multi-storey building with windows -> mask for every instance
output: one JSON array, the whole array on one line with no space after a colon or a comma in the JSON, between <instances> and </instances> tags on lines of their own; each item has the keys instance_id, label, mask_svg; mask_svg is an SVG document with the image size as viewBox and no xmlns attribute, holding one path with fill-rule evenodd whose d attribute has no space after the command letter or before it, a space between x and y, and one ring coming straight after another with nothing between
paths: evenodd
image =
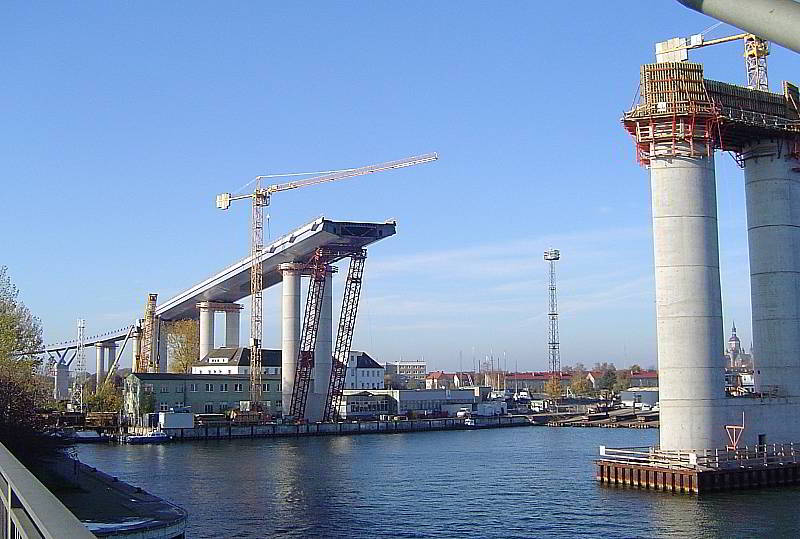
<instances>
[{"instance_id":1,"label":"multi-storey building with windows","mask_svg":"<svg viewBox=\"0 0 800 539\"><path fill-rule=\"evenodd\" d=\"M240 401L250 401L250 388L249 375L154 373L131 373L125 380L123 412L133 424L142 424L145 415L152 412L167 411L172 408L188 407L192 413L223 413L227 410L239 407ZM262 379L262 404L265 411L272 415L280 415L282 411L281 379L279 375L267 374Z\"/></svg>"},{"instance_id":2,"label":"multi-storey building with windows","mask_svg":"<svg viewBox=\"0 0 800 539\"><path fill-rule=\"evenodd\" d=\"M351 351L349 357L345 379L344 389L384 389L384 366L378 363L365 352Z\"/></svg>"},{"instance_id":3,"label":"multi-storey building with windows","mask_svg":"<svg viewBox=\"0 0 800 539\"><path fill-rule=\"evenodd\" d=\"M404 376L418 381L424 384L425 379L427 372L426 362L421 360L417 361L400 360L395 362L387 362L384 366L387 374Z\"/></svg>"}]
</instances>

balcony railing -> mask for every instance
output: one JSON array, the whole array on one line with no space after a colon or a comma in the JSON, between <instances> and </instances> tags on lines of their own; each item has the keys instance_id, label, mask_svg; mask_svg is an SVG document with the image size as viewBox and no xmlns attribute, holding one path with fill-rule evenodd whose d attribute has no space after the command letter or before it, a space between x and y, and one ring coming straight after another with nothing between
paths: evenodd
<instances>
[{"instance_id":1,"label":"balcony railing","mask_svg":"<svg viewBox=\"0 0 800 539\"><path fill-rule=\"evenodd\" d=\"M37 478L14 457L7 448L0 444L0 524L0 539L30 539L91 538L95 537Z\"/></svg>"}]
</instances>

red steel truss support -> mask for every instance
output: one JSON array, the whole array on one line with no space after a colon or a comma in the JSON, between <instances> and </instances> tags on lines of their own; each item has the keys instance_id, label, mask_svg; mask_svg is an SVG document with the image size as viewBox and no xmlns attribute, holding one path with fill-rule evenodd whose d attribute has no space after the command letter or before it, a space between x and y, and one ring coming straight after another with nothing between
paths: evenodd
<instances>
[{"instance_id":1,"label":"red steel truss support","mask_svg":"<svg viewBox=\"0 0 800 539\"><path fill-rule=\"evenodd\" d=\"M338 420L338 412L344 387L346 372L353 336L359 301L366 255L366 250L362 249L358 252L352 254L345 286L342 305L334 350L331 374L324 410L323 421L329 422Z\"/></svg>"},{"instance_id":2,"label":"red steel truss support","mask_svg":"<svg viewBox=\"0 0 800 539\"><path fill-rule=\"evenodd\" d=\"M300 340L294 385L288 414L296 420L305 420L305 412L314 361L314 357L325 286L325 274L327 269L326 258L322 249L318 249L309 265L310 275L310 280Z\"/></svg>"}]
</instances>

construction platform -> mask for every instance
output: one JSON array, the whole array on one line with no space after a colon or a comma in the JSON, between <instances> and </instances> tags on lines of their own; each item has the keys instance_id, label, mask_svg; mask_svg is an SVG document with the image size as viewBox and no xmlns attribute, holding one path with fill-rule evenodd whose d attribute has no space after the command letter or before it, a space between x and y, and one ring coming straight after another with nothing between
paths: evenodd
<instances>
[{"instance_id":1,"label":"construction platform","mask_svg":"<svg viewBox=\"0 0 800 539\"><path fill-rule=\"evenodd\" d=\"M647 167L653 159L661 158L711 156L714 150L730 151L741 165L741 154L755 141L776 137L786 141L785 152L789 155L800 154L800 92L798 86L787 81L782 81L782 94L748 88L724 82L705 79L702 64L686 62L661 62L643 65L640 72L639 103L623 115L622 124L635 140L637 161Z\"/></svg>"},{"instance_id":2,"label":"construction platform","mask_svg":"<svg viewBox=\"0 0 800 539\"><path fill-rule=\"evenodd\" d=\"M596 480L604 485L628 487L676 493L701 494L708 492L796 485L800 484L800 444L789 443L699 452L664 451L650 447L614 448L600 447L600 459L596 460Z\"/></svg>"}]
</instances>

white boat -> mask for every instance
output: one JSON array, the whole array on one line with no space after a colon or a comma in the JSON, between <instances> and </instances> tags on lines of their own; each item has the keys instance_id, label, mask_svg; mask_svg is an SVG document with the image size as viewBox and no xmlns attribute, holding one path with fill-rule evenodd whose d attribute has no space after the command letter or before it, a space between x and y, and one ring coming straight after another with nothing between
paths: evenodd
<instances>
[{"instance_id":1,"label":"white boat","mask_svg":"<svg viewBox=\"0 0 800 539\"><path fill-rule=\"evenodd\" d=\"M144 435L128 435L125 439L126 442L130 444L142 444L163 443L171 440L171 436L160 430L156 430Z\"/></svg>"}]
</instances>

